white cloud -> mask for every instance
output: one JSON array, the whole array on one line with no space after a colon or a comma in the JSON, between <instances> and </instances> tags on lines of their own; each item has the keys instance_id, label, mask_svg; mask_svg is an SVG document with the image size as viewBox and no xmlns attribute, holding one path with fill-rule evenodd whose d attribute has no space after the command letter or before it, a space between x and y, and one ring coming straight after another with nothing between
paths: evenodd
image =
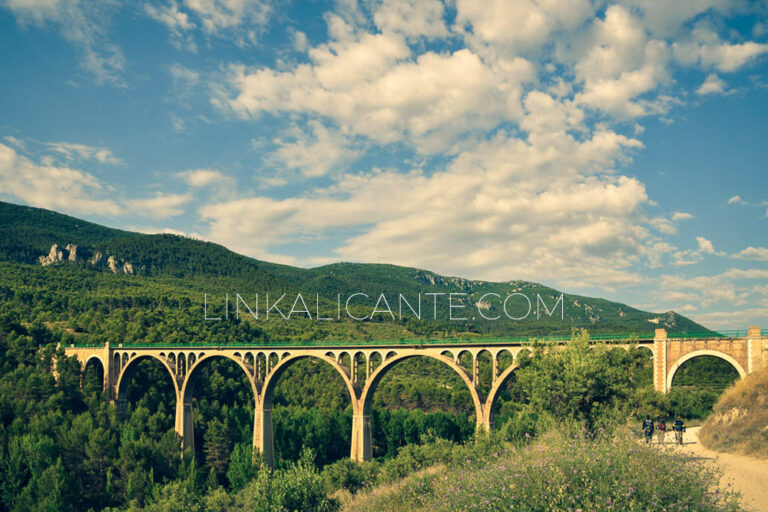
<instances>
[{"instance_id":1,"label":"white cloud","mask_svg":"<svg viewBox=\"0 0 768 512\"><path fill-rule=\"evenodd\" d=\"M725 94L727 91L727 84L715 74L713 73L708 75L706 79L702 84L697 90L697 94L701 95L718 94Z\"/></svg>"},{"instance_id":2,"label":"white cloud","mask_svg":"<svg viewBox=\"0 0 768 512\"><path fill-rule=\"evenodd\" d=\"M115 156L112 151L106 148L95 147L82 144L78 144L60 142L56 143L46 143L45 145L53 151L61 155L68 162L74 160L94 160L101 164L117 165L124 163L121 159Z\"/></svg>"},{"instance_id":3,"label":"white cloud","mask_svg":"<svg viewBox=\"0 0 768 512\"><path fill-rule=\"evenodd\" d=\"M768 51L768 44L758 43L751 41L733 44L722 41L718 34L705 23L700 23L694 28L689 41L673 43L675 57L684 65L699 65L703 68L715 68L723 72L734 72Z\"/></svg>"},{"instance_id":4,"label":"white cloud","mask_svg":"<svg viewBox=\"0 0 768 512\"><path fill-rule=\"evenodd\" d=\"M728 205L737 204L743 205L748 203L742 199L739 195L735 195L730 198L727 202Z\"/></svg>"},{"instance_id":5,"label":"white cloud","mask_svg":"<svg viewBox=\"0 0 768 512\"><path fill-rule=\"evenodd\" d=\"M117 216L134 215L159 218L174 216L184 212L180 207L192 198L189 194L158 194L151 198L123 199L112 186L104 183L90 173L70 167L67 163L58 164L49 157L41 155L37 161L0 142L0 194L9 198L18 199L30 205L68 213L104 216ZM55 147L65 153L67 161L79 158L106 160L114 158L108 150L83 145L54 143Z\"/></svg>"},{"instance_id":6,"label":"white cloud","mask_svg":"<svg viewBox=\"0 0 768 512\"><path fill-rule=\"evenodd\" d=\"M141 216L159 218L166 218L182 214L184 211L181 207L191 200L192 196L188 194L158 194L154 197L141 199L135 199L126 201L126 207L131 209L135 213Z\"/></svg>"},{"instance_id":7,"label":"white cloud","mask_svg":"<svg viewBox=\"0 0 768 512\"><path fill-rule=\"evenodd\" d=\"M768 248L762 247L754 247L750 246L732 256L735 258L752 260L759 261L768 261Z\"/></svg>"},{"instance_id":8,"label":"white cloud","mask_svg":"<svg viewBox=\"0 0 768 512\"><path fill-rule=\"evenodd\" d=\"M227 185L231 184L232 180L231 178L224 175L220 171L209 169L197 169L176 173L176 177L184 181L191 186L199 188L203 188L215 186Z\"/></svg>"},{"instance_id":9,"label":"white cloud","mask_svg":"<svg viewBox=\"0 0 768 512\"><path fill-rule=\"evenodd\" d=\"M448 36L448 32L444 20L444 4L438 0L382 0L373 16L374 23L384 32L400 33L408 37L424 37L429 39Z\"/></svg>"},{"instance_id":10,"label":"white cloud","mask_svg":"<svg viewBox=\"0 0 768 512\"><path fill-rule=\"evenodd\" d=\"M693 215L689 213L685 212L674 212L672 216L672 221L688 220L693 218Z\"/></svg>"},{"instance_id":11,"label":"white cloud","mask_svg":"<svg viewBox=\"0 0 768 512\"><path fill-rule=\"evenodd\" d=\"M106 196L104 186L91 174L75 169L37 163L18 153L10 147L0 143L0 193L21 199L30 205L74 213L80 213L110 215L119 215L123 211L120 205Z\"/></svg>"},{"instance_id":12,"label":"white cloud","mask_svg":"<svg viewBox=\"0 0 768 512\"><path fill-rule=\"evenodd\" d=\"M710 254L715 254L716 252L711 241L703 237L697 235L696 239L698 244L698 249L701 253Z\"/></svg>"},{"instance_id":13,"label":"white cloud","mask_svg":"<svg viewBox=\"0 0 768 512\"><path fill-rule=\"evenodd\" d=\"M312 132L308 134L297 126L283 132L280 137L272 141L279 147L271 156L270 160L274 163L288 168L300 170L302 174L308 177L316 177L343 170L360 155L360 151L351 149L346 137L336 131L330 130L317 121L309 121L307 128Z\"/></svg>"},{"instance_id":14,"label":"white cloud","mask_svg":"<svg viewBox=\"0 0 768 512\"><path fill-rule=\"evenodd\" d=\"M645 28L655 35L665 38L679 36L686 22L704 13L716 11L726 13L737 6L738 0L676 0L672 2L667 0L626 0L622 3L640 12L642 17Z\"/></svg>"},{"instance_id":15,"label":"white cloud","mask_svg":"<svg viewBox=\"0 0 768 512\"><path fill-rule=\"evenodd\" d=\"M593 9L588 0L521 0L517 2L509 2L502 0L457 0L456 5L457 12L456 21L458 28L466 30L471 44L478 46L492 45L496 51L516 52L537 51L540 47L550 41L552 33L559 30L576 28L593 14Z\"/></svg>"},{"instance_id":16,"label":"white cloud","mask_svg":"<svg viewBox=\"0 0 768 512\"><path fill-rule=\"evenodd\" d=\"M661 233L669 235L677 233L677 229L673 222L668 219L664 217L656 217L649 220L649 223Z\"/></svg>"},{"instance_id":17,"label":"white cloud","mask_svg":"<svg viewBox=\"0 0 768 512\"><path fill-rule=\"evenodd\" d=\"M711 328L718 329L728 329L730 328L745 329L750 326L757 325L765 328L765 319L768 318L768 306L762 304L755 307L739 308L732 310L723 310L699 313L688 315L696 321Z\"/></svg>"},{"instance_id":18,"label":"white cloud","mask_svg":"<svg viewBox=\"0 0 768 512\"><path fill-rule=\"evenodd\" d=\"M5 0L4 6L12 11L20 23L24 25L33 24L39 26L53 25L59 30L64 38L79 49L81 55L81 67L94 75L98 84L108 82L122 86L122 75L125 65L125 59L120 48L110 41L107 35L111 13L114 6L109 2L80 2L76 0Z\"/></svg>"},{"instance_id":19,"label":"white cloud","mask_svg":"<svg viewBox=\"0 0 768 512\"><path fill-rule=\"evenodd\" d=\"M196 51L197 48L193 38L187 33L196 27L191 20L189 14L180 10L177 2L172 1L165 5L145 4L145 11L149 17L165 25L170 30L172 43L178 48L185 48L191 51Z\"/></svg>"},{"instance_id":20,"label":"white cloud","mask_svg":"<svg viewBox=\"0 0 768 512\"><path fill-rule=\"evenodd\" d=\"M426 52L412 59L411 51L401 35L387 32L379 34L355 34L353 28L337 17L329 17L329 29L336 37L332 41L309 50L311 64L301 64L289 71L277 71L265 68L252 70L241 66L231 66L228 78L229 90L215 99L217 104L246 118L259 116L263 113L298 112L327 117L337 125L347 127L352 134L365 136L381 144L407 140L415 142L422 151L432 152L446 150L461 135L477 130L489 130L504 120L518 118L521 112L519 98L522 84L534 78L530 62L519 58L492 67L467 48L449 53Z\"/></svg>"},{"instance_id":21,"label":"white cloud","mask_svg":"<svg viewBox=\"0 0 768 512\"><path fill-rule=\"evenodd\" d=\"M306 196L281 199L260 197L208 204L201 209L202 218L211 224L207 237L262 259L270 247L291 240L313 240L339 230L366 228L362 233L346 240L335 252L333 258L417 265L450 274L458 273L492 279L524 278L577 280L582 283L619 284L641 280L627 268L643 251L647 232L638 222L639 209L647 199L644 187L636 180L604 173L633 141L609 132L596 133L592 138L579 143L564 132L538 140L533 134L527 142L504 133L458 155L444 170L427 175L417 170L406 173L383 171L366 175L344 175L333 187L317 188ZM259 216L258 226L241 220Z\"/></svg>"},{"instance_id":22,"label":"white cloud","mask_svg":"<svg viewBox=\"0 0 768 512\"><path fill-rule=\"evenodd\" d=\"M658 40L648 40L641 20L635 17L624 6L612 5L605 11L605 20L596 20L591 31L589 50L575 65L576 77L584 83L582 92L576 95L576 101L597 109L603 110L619 117L637 117L658 109L666 110L664 103L655 103L649 104L637 101L638 97L657 88L660 83L668 79L666 66L668 59L668 50L665 42Z\"/></svg>"},{"instance_id":23,"label":"white cloud","mask_svg":"<svg viewBox=\"0 0 768 512\"><path fill-rule=\"evenodd\" d=\"M272 9L272 2L255 0L172 0L159 5L151 3L145 4L145 10L148 16L169 28L173 44L196 52L196 46L192 32L198 28L205 34L232 38L239 44L256 43L269 20Z\"/></svg>"}]
</instances>

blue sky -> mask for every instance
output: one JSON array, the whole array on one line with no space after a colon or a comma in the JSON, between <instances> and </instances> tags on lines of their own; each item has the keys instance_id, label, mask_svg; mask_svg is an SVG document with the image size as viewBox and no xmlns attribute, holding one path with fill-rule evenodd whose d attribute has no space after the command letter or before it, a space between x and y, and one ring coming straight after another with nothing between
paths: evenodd
<instances>
[{"instance_id":1,"label":"blue sky","mask_svg":"<svg viewBox=\"0 0 768 512\"><path fill-rule=\"evenodd\" d=\"M539 281L570 292L601 296L660 312L673 309L715 328L768 324L768 2L725 0L629 0L619 3L586 0L320 1L169 0L122 3L63 0L0 0L0 199L57 210L112 226L148 232L172 232L214 241L256 258L303 266L339 261L390 262L476 279Z\"/></svg>"}]
</instances>

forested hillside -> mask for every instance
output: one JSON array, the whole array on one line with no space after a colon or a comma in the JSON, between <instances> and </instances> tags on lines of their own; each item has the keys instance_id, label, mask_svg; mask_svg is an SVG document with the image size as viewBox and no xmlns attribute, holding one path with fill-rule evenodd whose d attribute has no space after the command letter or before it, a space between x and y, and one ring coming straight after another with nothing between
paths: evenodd
<instances>
[{"instance_id":1,"label":"forested hillside","mask_svg":"<svg viewBox=\"0 0 768 512\"><path fill-rule=\"evenodd\" d=\"M239 255L216 244L173 235L149 235L120 231L45 210L0 202L0 261L6 261L1 284L8 298L15 293L47 291L24 283L45 281L60 303L67 294L67 314L88 314L96 303L123 309L128 298L145 313L152 311L168 317L168 307L188 310L180 313L195 322L203 316L203 294L209 294L212 308L223 309L225 294L241 294L252 306L256 295L278 297L284 293L290 302L301 292L313 317L317 310L315 302L319 296L320 310L333 313L338 308L337 300L359 292L369 297L355 301L351 309L363 316L371 311L381 293L386 294L396 318L380 313L365 322L338 321L323 322L293 317L289 326L279 318L256 323L267 338L307 339L447 336L459 334L528 335L568 334L574 328L588 328L592 332L651 332L658 326L673 331L705 330L702 326L674 312L650 313L608 300L563 294L562 308L550 316L542 309L537 317L538 295L545 307L552 310L562 292L540 284L522 281L488 282L441 276L429 271L391 265L340 263L309 269L274 264ZM449 321L447 300L443 296L436 316L425 298L421 320L406 309L402 316L395 302L401 293L412 305L427 294L463 293L456 300L467 321ZM531 302L530 314L521 320L513 320L503 313L502 298L512 293L524 294ZM509 303L509 316L524 317L527 305L523 297ZM498 320L484 320L475 308L485 294L491 294L483 302L484 315ZM100 334L83 328L68 327L89 339Z\"/></svg>"}]
</instances>

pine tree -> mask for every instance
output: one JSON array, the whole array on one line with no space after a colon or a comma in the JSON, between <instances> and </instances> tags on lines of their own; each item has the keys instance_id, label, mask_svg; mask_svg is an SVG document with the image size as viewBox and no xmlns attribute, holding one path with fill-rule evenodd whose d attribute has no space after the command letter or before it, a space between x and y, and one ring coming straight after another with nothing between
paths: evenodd
<instances>
[{"instance_id":1,"label":"pine tree","mask_svg":"<svg viewBox=\"0 0 768 512\"><path fill-rule=\"evenodd\" d=\"M225 472L228 464L229 448L229 439L226 425L217 418L213 418L208 422L204 438L203 446L207 465L215 470L217 476L222 476Z\"/></svg>"}]
</instances>

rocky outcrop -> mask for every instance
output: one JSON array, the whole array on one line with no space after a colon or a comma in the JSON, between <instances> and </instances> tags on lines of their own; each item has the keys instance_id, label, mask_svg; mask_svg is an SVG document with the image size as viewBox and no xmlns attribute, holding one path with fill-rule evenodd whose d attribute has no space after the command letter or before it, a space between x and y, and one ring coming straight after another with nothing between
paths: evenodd
<instances>
[{"instance_id":1,"label":"rocky outcrop","mask_svg":"<svg viewBox=\"0 0 768 512\"><path fill-rule=\"evenodd\" d=\"M42 266L48 266L63 261L63 252L57 244L53 244L50 249L48 256L40 256L39 261Z\"/></svg>"},{"instance_id":2,"label":"rocky outcrop","mask_svg":"<svg viewBox=\"0 0 768 512\"><path fill-rule=\"evenodd\" d=\"M78 246L74 244L68 244L63 250L57 244L53 244L48 254L38 258L39 263L43 266L48 266L61 263L78 263ZM135 273L134 267L132 263L122 260L113 255L107 257L102 253L97 251L87 260L87 264L92 267L101 267L105 264L115 274L119 273L131 275ZM89 251L86 250L86 258Z\"/></svg>"},{"instance_id":3,"label":"rocky outcrop","mask_svg":"<svg viewBox=\"0 0 768 512\"><path fill-rule=\"evenodd\" d=\"M107 265L109 268L113 273L117 273L118 265L117 258L114 256L109 256L109 257L107 261Z\"/></svg>"},{"instance_id":4,"label":"rocky outcrop","mask_svg":"<svg viewBox=\"0 0 768 512\"><path fill-rule=\"evenodd\" d=\"M474 305L480 310L490 310L492 306L490 302L484 301L479 301Z\"/></svg>"},{"instance_id":5,"label":"rocky outcrop","mask_svg":"<svg viewBox=\"0 0 768 512\"><path fill-rule=\"evenodd\" d=\"M134 270L133 266L130 262L124 261L119 259L114 256L110 256L107 260L107 265L113 273L120 273L132 275L134 274Z\"/></svg>"}]
</instances>

